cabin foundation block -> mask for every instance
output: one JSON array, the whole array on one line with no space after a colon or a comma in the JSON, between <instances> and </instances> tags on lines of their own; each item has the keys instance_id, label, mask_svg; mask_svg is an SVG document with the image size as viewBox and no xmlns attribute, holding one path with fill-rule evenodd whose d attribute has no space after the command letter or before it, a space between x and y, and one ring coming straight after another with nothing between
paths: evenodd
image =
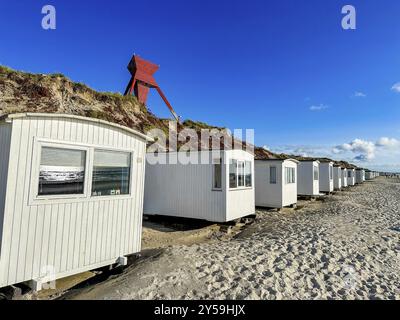
<instances>
[{"instance_id":1,"label":"cabin foundation block","mask_svg":"<svg viewBox=\"0 0 400 320\"><path fill-rule=\"evenodd\" d=\"M120 266L126 266L128 263L128 258L124 256L120 257L117 260L117 264Z\"/></svg>"},{"instance_id":2,"label":"cabin foundation block","mask_svg":"<svg viewBox=\"0 0 400 320\"><path fill-rule=\"evenodd\" d=\"M35 292L37 292L41 291L43 287L43 283L42 280L36 279L34 280L32 280L28 282L28 286Z\"/></svg>"}]
</instances>

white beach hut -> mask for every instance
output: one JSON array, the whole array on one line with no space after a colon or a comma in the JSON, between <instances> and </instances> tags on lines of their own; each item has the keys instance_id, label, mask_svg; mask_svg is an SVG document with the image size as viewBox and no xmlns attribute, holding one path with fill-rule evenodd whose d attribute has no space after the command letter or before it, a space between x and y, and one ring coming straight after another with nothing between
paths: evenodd
<instances>
[{"instance_id":1,"label":"white beach hut","mask_svg":"<svg viewBox=\"0 0 400 320\"><path fill-rule=\"evenodd\" d=\"M216 151L203 151L164 153L157 154L147 153L145 188L144 211L145 215L157 215L196 219L222 223L255 214L254 173L254 155L244 150L220 150Z\"/></svg>"},{"instance_id":2,"label":"white beach hut","mask_svg":"<svg viewBox=\"0 0 400 320\"><path fill-rule=\"evenodd\" d=\"M298 161L293 159L256 159L255 164L255 202L256 206L274 208L281 208L294 205L297 203L297 169Z\"/></svg>"},{"instance_id":3,"label":"white beach hut","mask_svg":"<svg viewBox=\"0 0 400 320\"><path fill-rule=\"evenodd\" d=\"M348 187L347 176L347 168L343 167L341 170L342 186L343 187L345 188Z\"/></svg>"},{"instance_id":4,"label":"white beach hut","mask_svg":"<svg viewBox=\"0 0 400 320\"><path fill-rule=\"evenodd\" d=\"M334 162L328 159L322 158L324 159L318 159L320 160L319 171L319 176L320 192L329 193L334 191L333 167L334 163Z\"/></svg>"},{"instance_id":5,"label":"white beach hut","mask_svg":"<svg viewBox=\"0 0 400 320\"><path fill-rule=\"evenodd\" d=\"M356 182L355 179L356 179L355 168L353 167L348 167L347 170L347 182L348 186L354 186Z\"/></svg>"},{"instance_id":6,"label":"white beach hut","mask_svg":"<svg viewBox=\"0 0 400 320\"><path fill-rule=\"evenodd\" d=\"M298 195L303 196L317 196L320 194L319 185L319 169L320 161L313 159L307 160L300 160L298 164L297 177L297 189Z\"/></svg>"},{"instance_id":7,"label":"white beach hut","mask_svg":"<svg viewBox=\"0 0 400 320\"><path fill-rule=\"evenodd\" d=\"M342 186L342 168L340 165L334 164L333 170L334 182L334 189L337 190L341 190Z\"/></svg>"},{"instance_id":8,"label":"white beach hut","mask_svg":"<svg viewBox=\"0 0 400 320\"><path fill-rule=\"evenodd\" d=\"M99 120L75 116L55 114L18 114L2 117L0 124L0 287L27 282L36 290L40 290L42 283L108 265L126 263L126 256L141 251L142 210L144 183L146 136L131 129Z\"/></svg>"},{"instance_id":9,"label":"white beach hut","mask_svg":"<svg viewBox=\"0 0 400 320\"><path fill-rule=\"evenodd\" d=\"M365 180L370 180L374 179L374 172L367 170L365 172Z\"/></svg>"},{"instance_id":10,"label":"white beach hut","mask_svg":"<svg viewBox=\"0 0 400 320\"><path fill-rule=\"evenodd\" d=\"M361 168L357 168L356 171L356 184L360 184L364 182L365 180L365 170Z\"/></svg>"}]
</instances>

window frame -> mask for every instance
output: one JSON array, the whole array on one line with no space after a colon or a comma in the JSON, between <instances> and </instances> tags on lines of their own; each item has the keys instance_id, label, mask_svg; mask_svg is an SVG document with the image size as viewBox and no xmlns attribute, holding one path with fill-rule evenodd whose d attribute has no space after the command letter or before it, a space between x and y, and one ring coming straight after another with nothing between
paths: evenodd
<instances>
[{"instance_id":1,"label":"window frame","mask_svg":"<svg viewBox=\"0 0 400 320\"><path fill-rule=\"evenodd\" d=\"M319 167L317 165L313 165L313 181L319 181Z\"/></svg>"},{"instance_id":2,"label":"window frame","mask_svg":"<svg viewBox=\"0 0 400 320\"><path fill-rule=\"evenodd\" d=\"M230 158L228 164L229 162L228 169L229 174L228 177L228 186L229 186L228 190L230 191L249 190L253 189L254 183L253 177L254 175L254 163L252 160L246 159L242 159L240 160L236 158ZM231 176L230 165L231 167L233 161L236 161L236 187L231 187L230 182L230 174ZM246 162L250 162L251 166L251 185L250 187L246 187ZM243 186L239 186L239 163L243 163Z\"/></svg>"},{"instance_id":3,"label":"window frame","mask_svg":"<svg viewBox=\"0 0 400 320\"><path fill-rule=\"evenodd\" d=\"M296 168L294 167L286 167L285 165L284 169L285 175L285 185L290 185L295 184L297 183L296 174ZM291 174L288 173L290 172ZM290 179L291 178L293 179Z\"/></svg>"},{"instance_id":4,"label":"window frame","mask_svg":"<svg viewBox=\"0 0 400 320\"><path fill-rule=\"evenodd\" d=\"M73 145L65 143L61 143L49 141L44 141L38 140L35 144L35 148L34 155L32 163L32 172L33 176L31 179L33 195L33 200L38 201L48 201L57 200L74 199L78 199L87 198L88 194L89 182L89 176L91 176L90 167L90 148L85 146L77 145ZM39 176L40 172L42 149L45 147L50 148L70 150L84 151L86 152L85 163L84 190L83 194L45 195L39 195Z\"/></svg>"},{"instance_id":5,"label":"window frame","mask_svg":"<svg viewBox=\"0 0 400 320\"><path fill-rule=\"evenodd\" d=\"M278 183L277 166L275 165L269 167L269 184L273 185L277 185ZM275 169L275 180L273 183L271 179L272 175L271 173L272 169Z\"/></svg>"},{"instance_id":6,"label":"window frame","mask_svg":"<svg viewBox=\"0 0 400 320\"><path fill-rule=\"evenodd\" d=\"M231 159L229 160L228 171L229 175L228 176L228 185L230 190L237 190L238 188L238 160L236 159ZM235 170L235 179L236 183L235 187L231 187L231 182L230 178L232 173L231 172L231 167L233 164L234 161L236 163Z\"/></svg>"},{"instance_id":7,"label":"window frame","mask_svg":"<svg viewBox=\"0 0 400 320\"><path fill-rule=\"evenodd\" d=\"M106 199L118 197L118 198L123 197L131 197L132 193L132 189L133 181L132 177L133 175L133 162L134 158L133 155L133 151L125 151L118 149L114 149L99 147L95 146L91 148L91 168L90 166L91 172L90 170L91 178L89 184L90 189L89 198L94 199ZM119 153L125 153L129 154L130 162L129 183L129 193L125 194L113 195L106 195L96 196L92 195L93 185L94 160L95 154L94 156L95 151L105 151Z\"/></svg>"},{"instance_id":8,"label":"window frame","mask_svg":"<svg viewBox=\"0 0 400 320\"><path fill-rule=\"evenodd\" d=\"M222 157L218 158L216 158L216 157L212 159L212 191L222 191L223 189L223 164ZM221 168L221 179L220 184L221 182L221 187L219 188L215 187L215 181L216 183L215 174L215 165L218 164L219 164ZM219 161L219 163L215 162L218 161Z\"/></svg>"},{"instance_id":9,"label":"window frame","mask_svg":"<svg viewBox=\"0 0 400 320\"><path fill-rule=\"evenodd\" d=\"M245 163L244 172L244 178L245 188L252 188L253 186L253 165L252 161L248 160L245 160L244 163ZM250 186L247 185L247 164L249 164L250 172Z\"/></svg>"},{"instance_id":10,"label":"window frame","mask_svg":"<svg viewBox=\"0 0 400 320\"><path fill-rule=\"evenodd\" d=\"M69 141L63 141L51 139L48 139L33 137L33 146L29 192L28 205L50 204L73 203L85 201L98 201L122 199L129 199L133 197L134 182L136 178L137 174L135 169L137 164L138 166L144 159L139 159L135 160L136 151L131 149L94 145L96 144L77 143ZM51 147L61 149L79 150L86 151L84 189L84 194L53 195L38 196L41 153L42 147ZM106 151L130 153L130 175L129 182L130 186L129 190L129 194L98 196L92 196L92 181L94 165L94 149Z\"/></svg>"}]
</instances>

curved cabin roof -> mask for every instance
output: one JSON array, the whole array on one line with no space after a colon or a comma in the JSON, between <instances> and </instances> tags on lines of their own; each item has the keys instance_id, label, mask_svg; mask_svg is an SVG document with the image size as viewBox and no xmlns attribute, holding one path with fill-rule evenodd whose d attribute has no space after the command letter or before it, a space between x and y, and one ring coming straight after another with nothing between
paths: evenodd
<instances>
[{"instance_id":1,"label":"curved cabin roof","mask_svg":"<svg viewBox=\"0 0 400 320\"><path fill-rule=\"evenodd\" d=\"M103 124L112 127L117 128L126 132L137 136L147 141L153 141L152 138L140 132L130 128L103 120L74 115L67 114L47 113L18 113L14 114L4 115L0 118L0 121L3 120L10 123L13 119L30 118L56 118L71 119L89 122Z\"/></svg>"},{"instance_id":2,"label":"curved cabin roof","mask_svg":"<svg viewBox=\"0 0 400 320\"><path fill-rule=\"evenodd\" d=\"M300 162L315 162L319 164L321 163L318 159L314 158L298 157L292 157L295 159Z\"/></svg>"},{"instance_id":3,"label":"curved cabin roof","mask_svg":"<svg viewBox=\"0 0 400 320\"><path fill-rule=\"evenodd\" d=\"M288 161L292 161L296 163L299 163L299 161L293 157L283 154L275 154L263 148L257 147L254 150L254 152L255 160L264 161Z\"/></svg>"},{"instance_id":4,"label":"curved cabin roof","mask_svg":"<svg viewBox=\"0 0 400 320\"><path fill-rule=\"evenodd\" d=\"M290 160L288 159L297 160L293 157L285 154L277 154L270 151L266 149L259 147L255 147L254 152L255 156L255 160Z\"/></svg>"},{"instance_id":5,"label":"curved cabin roof","mask_svg":"<svg viewBox=\"0 0 400 320\"><path fill-rule=\"evenodd\" d=\"M331 159L327 158L318 158L316 159L320 161L320 163L330 163L335 164L335 161Z\"/></svg>"}]
</instances>

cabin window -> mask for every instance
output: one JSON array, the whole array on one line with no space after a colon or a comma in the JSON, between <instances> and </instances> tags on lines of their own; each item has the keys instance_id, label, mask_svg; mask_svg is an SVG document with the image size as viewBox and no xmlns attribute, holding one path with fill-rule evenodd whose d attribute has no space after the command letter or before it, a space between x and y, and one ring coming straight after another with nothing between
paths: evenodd
<instances>
[{"instance_id":1,"label":"cabin window","mask_svg":"<svg viewBox=\"0 0 400 320\"><path fill-rule=\"evenodd\" d=\"M285 178L286 184L292 184L296 183L295 174L295 168L285 167Z\"/></svg>"},{"instance_id":2,"label":"cabin window","mask_svg":"<svg viewBox=\"0 0 400 320\"><path fill-rule=\"evenodd\" d=\"M94 153L92 182L92 196L128 195L130 191L131 156L132 153L100 150L95 150Z\"/></svg>"},{"instance_id":3,"label":"cabin window","mask_svg":"<svg viewBox=\"0 0 400 320\"><path fill-rule=\"evenodd\" d=\"M347 174L348 178L351 178L352 176L352 172L350 171L349 170Z\"/></svg>"},{"instance_id":4,"label":"cabin window","mask_svg":"<svg viewBox=\"0 0 400 320\"><path fill-rule=\"evenodd\" d=\"M229 167L229 185L231 189L247 187L252 187L252 165L251 161L245 161L231 160Z\"/></svg>"},{"instance_id":5,"label":"cabin window","mask_svg":"<svg viewBox=\"0 0 400 320\"><path fill-rule=\"evenodd\" d=\"M331 165L329 168L329 179L332 180L333 180L333 168Z\"/></svg>"},{"instance_id":6,"label":"cabin window","mask_svg":"<svg viewBox=\"0 0 400 320\"><path fill-rule=\"evenodd\" d=\"M221 159L214 159L213 162L213 189L218 189L216 190L222 189L222 168Z\"/></svg>"},{"instance_id":7,"label":"cabin window","mask_svg":"<svg viewBox=\"0 0 400 320\"><path fill-rule=\"evenodd\" d=\"M276 184L277 182L277 168L275 166L271 166L270 169L270 184Z\"/></svg>"},{"instance_id":8,"label":"cabin window","mask_svg":"<svg viewBox=\"0 0 400 320\"><path fill-rule=\"evenodd\" d=\"M245 164L245 186L248 187L252 187L252 163L250 161L246 161Z\"/></svg>"},{"instance_id":9,"label":"cabin window","mask_svg":"<svg viewBox=\"0 0 400 320\"><path fill-rule=\"evenodd\" d=\"M39 174L39 183L38 194L39 196L52 195L79 195L84 194L85 168L86 158L86 151L80 150L69 149L49 147L42 147Z\"/></svg>"},{"instance_id":10,"label":"cabin window","mask_svg":"<svg viewBox=\"0 0 400 320\"><path fill-rule=\"evenodd\" d=\"M229 167L229 180L230 188L237 188L237 160L231 160Z\"/></svg>"},{"instance_id":11,"label":"cabin window","mask_svg":"<svg viewBox=\"0 0 400 320\"><path fill-rule=\"evenodd\" d=\"M316 166L313 167L313 172L314 180L319 180L319 168Z\"/></svg>"}]
</instances>

